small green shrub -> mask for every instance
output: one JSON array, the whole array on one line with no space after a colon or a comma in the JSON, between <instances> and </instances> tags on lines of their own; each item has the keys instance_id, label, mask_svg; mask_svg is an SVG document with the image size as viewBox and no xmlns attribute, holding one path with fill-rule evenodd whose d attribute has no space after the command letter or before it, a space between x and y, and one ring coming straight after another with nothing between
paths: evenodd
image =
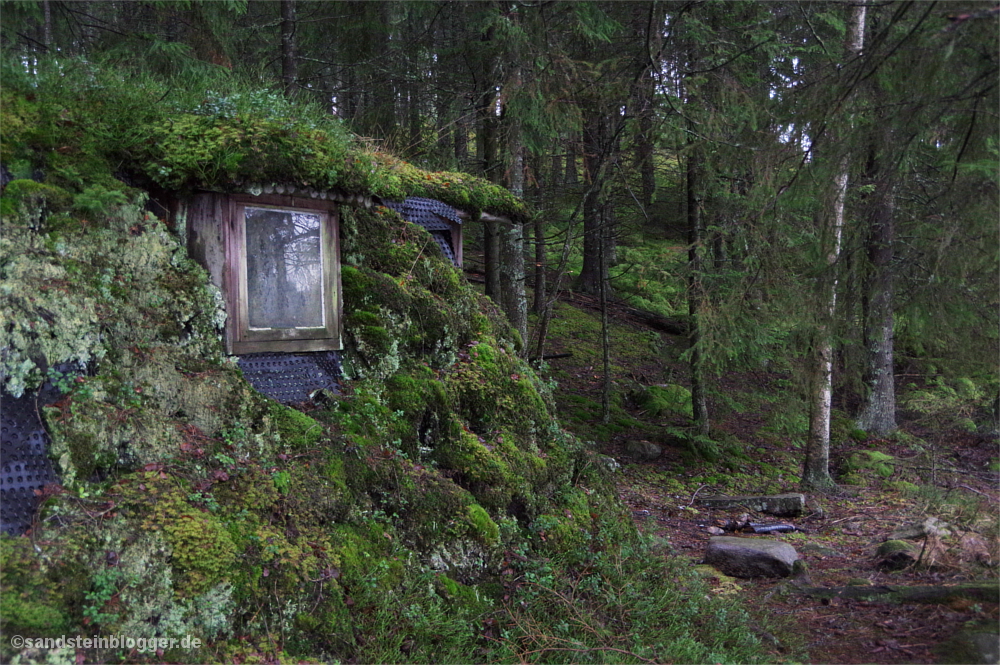
<instances>
[{"instance_id":1,"label":"small green shrub","mask_svg":"<svg viewBox=\"0 0 1000 665\"><path fill-rule=\"evenodd\" d=\"M483 507L477 504L473 504L467 507L468 518L473 532L484 544L492 546L497 544L499 540L499 528Z\"/></svg>"},{"instance_id":2,"label":"small green shrub","mask_svg":"<svg viewBox=\"0 0 1000 665\"><path fill-rule=\"evenodd\" d=\"M674 416L684 416L688 418L692 418L692 406L690 390L683 386L675 384L661 386L648 386L637 394L637 401L641 408L645 410L649 416L660 418Z\"/></svg>"}]
</instances>

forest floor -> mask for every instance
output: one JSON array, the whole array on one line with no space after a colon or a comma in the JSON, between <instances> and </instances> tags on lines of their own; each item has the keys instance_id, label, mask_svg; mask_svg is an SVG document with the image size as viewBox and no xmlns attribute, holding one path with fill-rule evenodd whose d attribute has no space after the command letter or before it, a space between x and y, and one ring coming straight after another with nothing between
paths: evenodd
<instances>
[{"instance_id":1,"label":"forest floor","mask_svg":"<svg viewBox=\"0 0 1000 665\"><path fill-rule=\"evenodd\" d=\"M573 354L550 361L541 374L555 383L554 393L563 425L622 464L617 476L619 491L642 531L654 535L665 552L700 563L711 535L707 529L737 517L737 511L712 511L697 507L696 498L714 495L796 492L804 423L803 404L794 397L794 377L763 371L727 375L718 380L710 400L714 438L724 443L709 460L676 441L676 433L685 423L683 417L651 417L633 399L646 385L685 384L685 367L679 358L685 339L652 331L622 308L612 308L611 340L615 398L609 423L602 422L599 317L592 299L572 294L556 307L546 354ZM790 523L800 531L766 536L791 543L808 567L811 586L830 587L865 584L878 586L947 585L973 581L997 582L999 497L996 440L917 414L901 412L901 433L890 439L871 440L847 430L842 412L832 448L831 465L839 490L815 498L824 513L788 519L752 514L754 521ZM958 632L984 625L995 629L1000 617L997 604L958 599L946 604L891 603L837 598L824 600L806 595L788 580L738 580L707 571L714 592L741 598L755 619L774 662L845 663L917 663L962 662L947 644ZM895 528L920 522L932 516L951 525L953 535L927 542L921 564L897 571L880 570L875 551ZM625 447L631 439L661 444L664 454L652 461L631 461ZM958 544L960 533L975 536Z\"/></svg>"}]
</instances>

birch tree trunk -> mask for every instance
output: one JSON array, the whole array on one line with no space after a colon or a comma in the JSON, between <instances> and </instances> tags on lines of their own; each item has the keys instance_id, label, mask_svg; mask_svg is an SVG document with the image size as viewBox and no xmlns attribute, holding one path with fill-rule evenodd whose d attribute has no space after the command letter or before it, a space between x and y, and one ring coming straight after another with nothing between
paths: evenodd
<instances>
[{"instance_id":1,"label":"birch tree trunk","mask_svg":"<svg viewBox=\"0 0 1000 665\"><path fill-rule=\"evenodd\" d=\"M810 402L809 425L801 483L804 488L821 490L833 487L834 483L829 472L833 361L833 324L836 311L837 289L837 267L841 250L847 190L849 182L850 154L844 154L839 161L834 183L832 204L823 222L822 238L824 243L825 270L818 280L818 304L817 319L809 371L809 394ZM867 3L863 1L851 7L844 54L848 60L860 55L863 49Z\"/></svg>"},{"instance_id":2,"label":"birch tree trunk","mask_svg":"<svg viewBox=\"0 0 1000 665\"><path fill-rule=\"evenodd\" d=\"M841 247L847 187L849 180L849 158L845 156L840 162L835 182L834 200L825 224L824 235L827 246L825 253L826 272L819 279L820 308L810 361L809 386L810 402L809 425L802 479L802 486L811 489L833 488L834 484L829 472L830 428L832 408L833 342L832 327L836 311L837 281L836 270Z\"/></svg>"}]
</instances>

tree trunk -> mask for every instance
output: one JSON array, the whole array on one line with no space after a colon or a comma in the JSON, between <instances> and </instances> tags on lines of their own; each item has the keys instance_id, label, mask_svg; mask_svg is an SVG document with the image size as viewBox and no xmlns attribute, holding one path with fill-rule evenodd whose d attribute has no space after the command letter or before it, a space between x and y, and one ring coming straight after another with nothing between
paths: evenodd
<instances>
[{"instance_id":1,"label":"tree trunk","mask_svg":"<svg viewBox=\"0 0 1000 665\"><path fill-rule=\"evenodd\" d=\"M825 271L818 281L819 298L815 333L809 371L810 414L801 485L807 489L823 490L834 486L829 470L830 442L830 427L832 404L833 323L835 319L837 290L837 265L840 255L849 172L850 156L845 154L839 162L834 182L834 195L830 212L825 217L823 233L825 261ZM866 3L862 1L852 7L845 49L848 59L860 55L864 42Z\"/></svg>"},{"instance_id":2,"label":"tree trunk","mask_svg":"<svg viewBox=\"0 0 1000 665\"><path fill-rule=\"evenodd\" d=\"M870 176L875 185L867 213L867 226L864 245L867 262L862 274L861 297L862 310L863 400L857 419L857 427L873 435L883 438L896 430L894 371L894 282L895 204L896 164L887 156L896 143L891 121L886 112L878 112L871 143ZM876 108L884 108L884 90L876 79L872 97Z\"/></svg>"},{"instance_id":3,"label":"tree trunk","mask_svg":"<svg viewBox=\"0 0 1000 665\"><path fill-rule=\"evenodd\" d=\"M533 311L537 314L541 314L545 305L547 284L546 283L546 246L544 220L542 214L536 214L534 221L534 249L535 255L534 278L534 294Z\"/></svg>"},{"instance_id":4,"label":"tree trunk","mask_svg":"<svg viewBox=\"0 0 1000 665\"><path fill-rule=\"evenodd\" d=\"M858 427L872 435L882 437L892 433L897 427L895 419L894 360L893 266L894 220L895 207L891 177L887 176L878 187L865 244L869 266L864 279L862 298L863 320L863 341L865 358L864 383L866 391L864 402L857 420Z\"/></svg>"},{"instance_id":5,"label":"tree trunk","mask_svg":"<svg viewBox=\"0 0 1000 665\"><path fill-rule=\"evenodd\" d=\"M482 221L483 233L485 285L484 293L499 304L501 288L500 265L501 258L500 247L500 233L496 222L490 221Z\"/></svg>"},{"instance_id":6,"label":"tree trunk","mask_svg":"<svg viewBox=\"0 0 1000 665\"><path fill-rule=\"evenodd\" d=\"M576 136L571 136L567 146L567 152L565 168L564 184L569 185L575 185L578 183L577 160L577 144L578 140Z\"/></svg>"},{"instance_id":7,"label":"tree trunk","mask_svg":"<svg viewBox=\"0 0 1000 665\"><path fill-rule=\"evenodd\" d=\"M297 67L295 33L296 21L296 0L281 0L281 60L283 88L286 97L293 98L296 94Z\"/></svg>"},{"instance_id":8,"label":"tree trunk","mask_svg":"<svg viewBox=\"0 0 1000 665\"><path fill-rule=\"evenodd\" d=\"M499 161L499 119L496 114L497 94L496 83L499 79L498 64L492 56L484 55L485 61L481 64L484 74L477 84L476 114L477 122L476 140L477 156L482 177L496 184L501 184L503 174ZM485 293L502 306L500 276L500 233L495 222L483 221L483 232ZM480 37L485 55L491 49L494 36L494 27L489 27Z\"/></svg>"},{"instance_id":9,"label":"tree trunk","mask_svg":"<svg viewBox=\"0 0 1000 665\"><path fill-rule=\"evenodd\" d=\"M457 123L451 120L451 101L450 97L438 91L434 95L435 123L435 147L436 157L444 164L452 164L451 168L457 170L462 167L452 162L454 156L452 152L453 140L452 133L457 130Z\"/></svg>"},{"instance_id":10,"label":"tree trunk","mask_svg":"<svg viewBox=\"0 0 1000 665\"><path fill-rule=\"evenodd\" d=\"M610 422L611 406L611 389L612 385L610 359L610 344L608 310L608 285L607 262L604 256L605 247L602 243L599 249L600 255L600 279L599 296L601 317L603 381L602 390L602 422L606 424Z\"/></svg>"},{"instance_id":11,"label":"tree trunk","mask_svg":"<svg viewBox=\"0 0 1000 665\"><path fill-rule=\"evenodd\" d=\"M395 147L389 142L397 125L396 105L397 101L397 84L392 76L380 73L373 73L361 79L358 83L362 88L358 94L363 100L362 116L364 120L362 127L368 136L383 140L383 144L391 149ZM376 54L380 51L388 57L392 50L393 42L389 29L373 37L371 48ZM383 25L390 25L393 20L393 6L389 3L372 3L373 19L378 21Z\"/></svg>"},{"instance_id":12,"label":"tree trunk","mask_svg":"<svg viewBox=\"0 0 1000 665\"><path fill-rule=\"evenodd\" d=\"M518 331L525 346L527 342L527 303L525 285L523 227L519 224L503 224L501 231L501 268L500 272L501 306L511 324ZM527 348L523 345L522 350Z\"/></svg>"},{"instance_id":13,"label":"tree trunk","mask_svg":"<svg viewBox=\"0 0 1000 665\"><path fill-rule=\"evenodd\" d=\"M43 33L42 42L47 52L51 52L53 44L52 41L52 20L50 0L43 0Z\"/></svg>"},{"instance_id":14,"label":"tree trunk","mask_svg":"<svg viewBox=\"0 0 1000 665\"><path fill-rule=\"evenodd\" d=\"M580 275L575 286L578 290L593 295L599 291L602 257L601 246L603 238L602 227L603 222L601 214L602 208L599 201L600 193L593 184L585 195L583 215L583 262Z\"/></svg>"},{"instance_id":15,"label":"tree trunk","mask_svg":"<svg viewBox=\"0 0 1000 665\"><path fill-rule=\"evenodd\" d=\"M588 186L584 199L583 218L584 226L582 267L576 286L578 290L591 295L597 295L601 287L601 276L606 274L607 252L606 244L609 234L607 226L604 185L605 171L605 162L610 158L608 154L608 132L607 119L599 109L585 109L583 134L584 138L584 163Z\"/></svg>"},{"instance_id":16,"label":"tree trunk","mask_svg":"<svg viewBox=\"0 0 1000 665\"><path fill-rule=\"evenodd\" d=\"M493 111L494 95L486 93L481 101L478 111L479 121L479 130L477 134L477 151L483 177L495 183L499 174L497 167L497 121ZM486 284L485 294L500 303L500 276L499 272L500 250L497 226L495 222L483 221L484 268Z\"/></svg>"},{"instance_id":17,"label":"tree trunk","mask_svg":"<svg viewBox=\"0 0 1000 665\"><path fill-rule=\"evenodd\" d=\"M702 163L700 147L696 145L693 134L689 134L689 151L686 162L687 213L688 223L688 274L687 295L689 310L689 326L688 333L690 352L689 364L691 385L692 414L698 435L708 436L710 431L710 422L705 394L704 375L704 358L701 346L700 321L702 278L702 268L701 247L703 239L702 180Z\"/></svg>"},{"instance_id":18,"label":"tree trunk","mask_svg":"<svg viewBox=\"0 0 1000 665\"><path fill-rule=\"evenodd\" d=\"M421 86L412 80L407 83L406 89L407 93L407 118L408 130L406 154L410 159L415 159L424 153L422 130L422 121L420 103L420 94ZM414 72L411 76L415 76Z\"/></svg>"},{"instance_id":19,"label":"tree trunk","mask_svg":"<svg viewBox=\"0 0 1000 665\"><path fill-rule=\"evenodd\" d=\"M830 426L832 411L833 338L832 328L836 312L837 280L836 270L840 254L848 180L849 159L845 157L841 160L835 182L834 200L824 234L827 243L825 274L819 278L819 303L820 309L817 313L818 322L815 330L809 376L810 412L802 480L804 488L817 489L831 488L834 484L829 472Z\"/></svg>"},{"instance_id":20,"label":"tree trunk","mask_svg":"<svg viewBox=\"0 0 1000 665\"><path fill-rule=\"evenodd\" d=\"M503 224L502 233L500 270L501 306L511 324L519 333L522 343L521 352L526 355L528 338L527 327L527 304L525 284L525 274L523 225L510 223ZM511 191L515 196L523 197L524 176L523 149L519 146L514 146L513 152L514 156L512 170Z\"/></svg>"},{"instance_id":21,"label":"tree trunk","mask_svg":"<svg viewBox=\"0 0 1000 665\"><path fill-rule=\"evenodd\" d=\"M636 137L635 156L636 166L640 172L641 186L641 203L648 212L654 200L656 183L655 178L653 117L655 92L655 80L650 70L643 74L637 93L639 104L638 136Z\"/></svg>"},{"instance_id":22,"label":"tree trunk","mask_svg":"<svg viewBox=\"0 0 1000 665\"><path fill-rule=\"evenodd\" d=\"M454 156L457 167L461 170L466 168L469 160L469 150L468 146L469 140L469 135L468 122L464 117L460 117L455 123L453 129Z\"/></svg>"}]
</instances>

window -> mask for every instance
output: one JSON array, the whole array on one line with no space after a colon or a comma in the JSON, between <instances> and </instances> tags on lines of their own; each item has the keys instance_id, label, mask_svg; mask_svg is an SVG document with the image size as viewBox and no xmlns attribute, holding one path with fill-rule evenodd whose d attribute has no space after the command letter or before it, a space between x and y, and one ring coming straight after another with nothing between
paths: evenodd
<instances>
[{"instance_id":1,"label":"window","mask_svg":"<svg viewBox=\"0 0 1000 665\"><path fill-rule=\"evenodd\" d=\"M229 318L227 322L227 346L230 353L326 351L341 348L339 330L340 314L339 263L336 210L329 203L283 197L255 197L233 196L228 203L228 222L224 236L226 267L223 280Z\"/></svg>"}]
</instances>

